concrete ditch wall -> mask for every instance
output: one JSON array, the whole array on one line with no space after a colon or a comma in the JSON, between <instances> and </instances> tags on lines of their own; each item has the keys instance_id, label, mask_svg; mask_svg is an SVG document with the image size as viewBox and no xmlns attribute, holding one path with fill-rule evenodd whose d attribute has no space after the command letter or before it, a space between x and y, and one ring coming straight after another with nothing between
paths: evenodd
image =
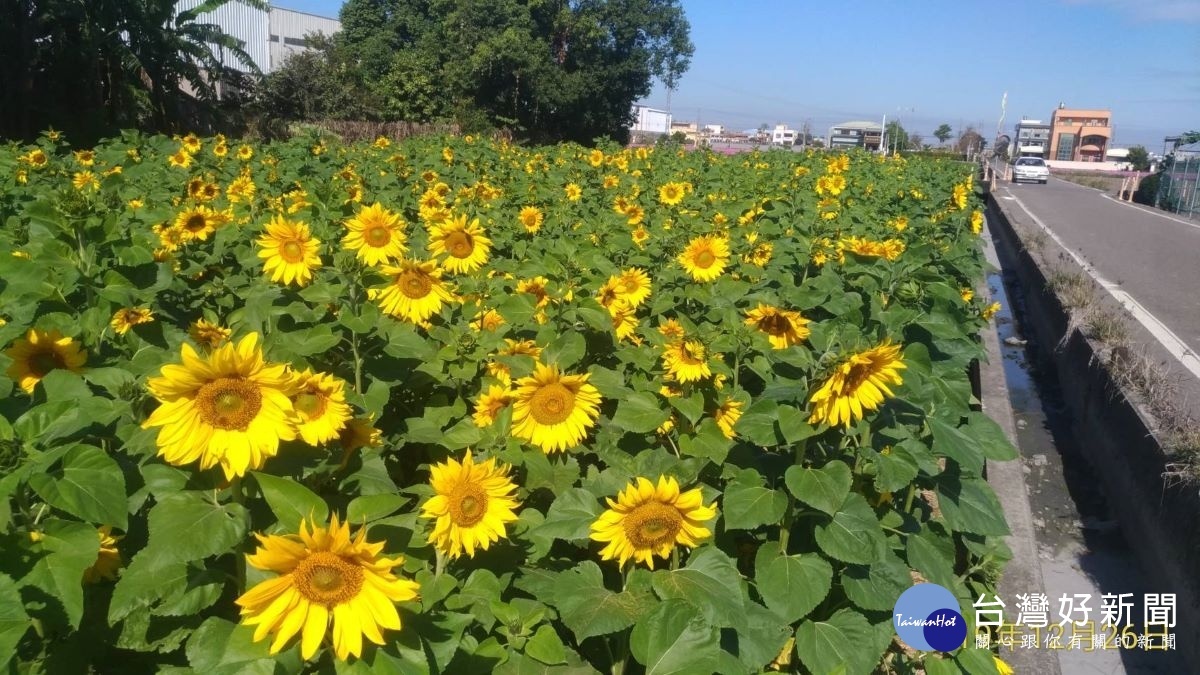
<instances>
[{"instance_id":1,"label":"concrete ditch wall","mask_svg":"<svg viewBox=\"0 0 1200 675\"><path fill-rule=\"evenodd\" d=\"M1169 459L1153 432L1154 422L1132 399L1121 392L1104 365L1104 358L1094 344L1077 330L1062 341L1068 327L1068 313L1047 284L1048 268L1027 249L1013 222L1023 223L1023 215L988 196L988 222L1001 259L1018 277L1026 307L1025 327L1035 341L1042 361L1056 368L1064 400L1074 421L1073 431L1100 479L1120 526L1157 592L1176 592L1178 604L1178 622L1174 629L1177 649L1188 664L1200 664L1200 494L1196 489L1167 484L1162 476ZM1142 598L1135 598L1135 621L1141 622ZM1093 602L1097 618L1100 603L1097 597Z\"/></svg>"}]
</instances>

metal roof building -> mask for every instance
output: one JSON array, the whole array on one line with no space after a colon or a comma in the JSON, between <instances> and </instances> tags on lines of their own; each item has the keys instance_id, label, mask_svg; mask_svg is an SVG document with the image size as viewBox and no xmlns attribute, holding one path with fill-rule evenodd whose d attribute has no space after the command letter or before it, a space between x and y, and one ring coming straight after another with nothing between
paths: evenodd
<instances>
[{"instance_id":1,"label":"metal roof building","mask_svg":"<svg viewBox=\"0 0 1200 675\"><path fill-rule=\"evenodd\" d=\"M228 34L242 41L244 50L262 73L268 73L278 69L291 54L304 50L307 46L305 36L311 33L321 33L331 35L339 31L341 27L339 20L275 6L271 6L269 11L253 8L238 2L229 2L214 11L200 14L196 20L218 25ZM238 70L246 70L245 65L230 53L221 53L222 66ZM176 13L200 6L204 0L177 0Z\"/></svg>"}]
</instances>

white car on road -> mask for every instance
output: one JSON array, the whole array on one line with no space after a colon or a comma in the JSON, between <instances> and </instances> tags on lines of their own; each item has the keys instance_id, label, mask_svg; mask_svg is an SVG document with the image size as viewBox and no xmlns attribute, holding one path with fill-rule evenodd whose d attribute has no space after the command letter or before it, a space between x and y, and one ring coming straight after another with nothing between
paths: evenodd
<instances>
[{"instance_id":1,"label":"white car on road","mask_svg":"<svg viewBox=\"0 0 1200 675\"><path fill-rule=\"evenodd\" d=\"M1036 181L1044 185L1047 181L1049 176L1049 169L1045 161L1039 157L1019 157L1014 163L1012 173L1012 182L1016 183L1023 180L1032 181Z\"/></svg>"}]
</instances>

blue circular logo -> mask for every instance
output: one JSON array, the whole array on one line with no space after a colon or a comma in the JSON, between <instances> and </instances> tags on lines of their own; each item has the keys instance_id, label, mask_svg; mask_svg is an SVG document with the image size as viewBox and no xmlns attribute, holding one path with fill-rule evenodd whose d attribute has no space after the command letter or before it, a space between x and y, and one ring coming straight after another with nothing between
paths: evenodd
<instances>
[{"instance_id":1,"label":"blue circular logo","mask_svg":"<svg viewBox=\"0 0 1200 675\"><path fill-rule=\"evenodd\" d=\"M964 645L967 633L966 621L958 610L959 604L954 595L944 587L931 583L921 583L908 589L898 599L893 612L893 623L897 634L905 644L916 650L950 652Z\"/></svg>"}]
</instances>

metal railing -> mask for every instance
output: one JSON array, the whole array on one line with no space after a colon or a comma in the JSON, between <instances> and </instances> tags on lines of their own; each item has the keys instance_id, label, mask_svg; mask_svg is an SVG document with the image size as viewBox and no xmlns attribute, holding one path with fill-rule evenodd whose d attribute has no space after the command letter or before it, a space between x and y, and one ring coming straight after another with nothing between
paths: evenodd
<instances>
[{"instance_id":1,"label":"metal railing","mask_svg":"<svg viewBox=\"0 0 1200 675\"><path fill-rule=\"evenodd\" d=\"M1191 218L1200 216L1200 191L1197 186L1200 182L1200 156L1194 156L1190 154L1184 158L1176 157L1170 160L1170 164L1160 174L1160 181L1155 199L1155 206Z\"/></svg>"}]
</instances>

